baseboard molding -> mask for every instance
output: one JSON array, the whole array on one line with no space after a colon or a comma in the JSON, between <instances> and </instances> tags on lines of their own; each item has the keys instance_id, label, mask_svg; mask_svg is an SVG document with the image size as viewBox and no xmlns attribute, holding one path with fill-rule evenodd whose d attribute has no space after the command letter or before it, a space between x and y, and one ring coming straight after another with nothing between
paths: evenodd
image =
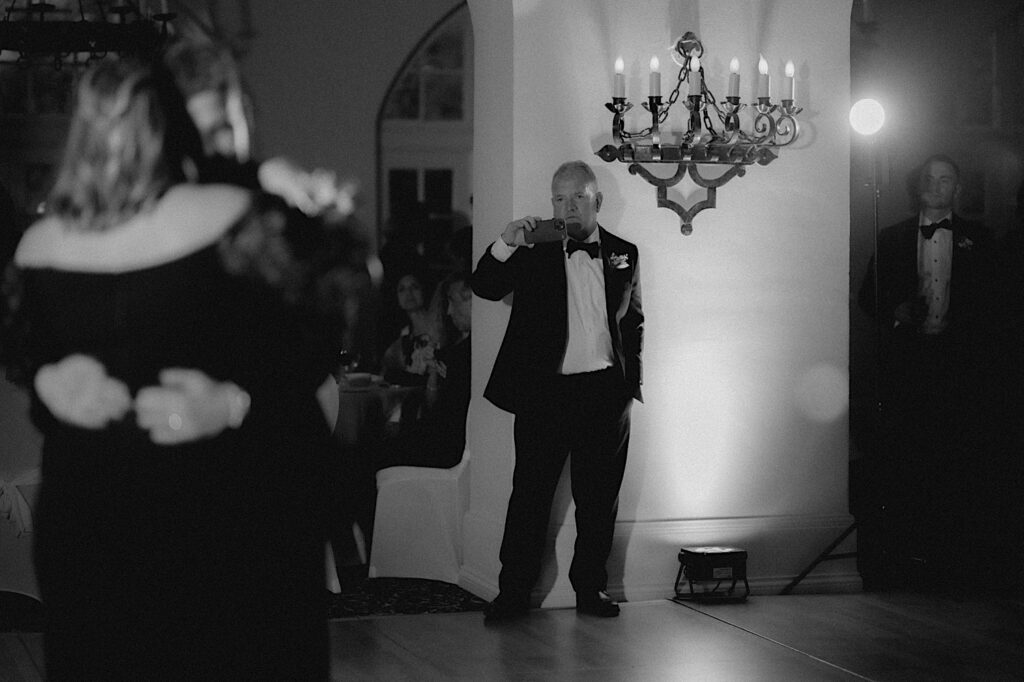
<instances>
[{"instance_id":1,"label":"baseboard molding","mask_svg":"<svg viewBox=\"0 0 1024 682\"><path fill-rule=\"evenodd\" d=\"M473 570L471 567L463 566L461 570L458 585L462 588L475 595L487 600L491 600L497 595L498 591L497 576L491 576L483 575Z\"/></svg>"},{"instance_id":2,"label":"baseboard molding","mask_svg":"<svg viewBox=\"0 0 1024 682\"><path fill-rule=\"evenodd\" d=\"M622 601L641 601L673 597L679 568L678 551L683 546L727 545L747 550L747 573L752 595L777 595L854 521L848 514L835 514L629 522L618 521L609 564L609 593ZM497 594L497 553L502 530L502 521L466 515L464 561L458 584L472 593L488 600ZM571 607L575 598L567 574L575 538L575 525L569 522L553 528L542 576L533 595L533 604L553 608ZM794 588L793 593L847 593L861 591L861 581L853 558L822 562ZM834 551L849 552L855 549L855 535L851 535Z\"/></svg>"}]
</instances>

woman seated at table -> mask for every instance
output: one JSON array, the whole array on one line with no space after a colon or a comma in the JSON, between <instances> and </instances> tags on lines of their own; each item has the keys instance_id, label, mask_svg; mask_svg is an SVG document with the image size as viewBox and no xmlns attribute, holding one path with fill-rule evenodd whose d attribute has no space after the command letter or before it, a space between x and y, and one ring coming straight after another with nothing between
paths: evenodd
<instances>
[{"instance_id":1,"label":"woman seated at table","mask_svg":"<svg viewBox=\"0 0 1024 682\"><path fill-rule=\"evenodd\" d=\"M465 447L465 428L470 396L471 362L471 311L472 293L465 273L457 273L445 278L438 290L444 298L447 314L455 331L449 344L424 357L427 378L422 403L414 413L408 399L403 406L403 418L397 435L385 438L379 451L374 457L375 470L401 465L440 468L451 468L461 461Z\"/></svg>"},{"instance_id":2,"label":"woman seated at table","mask_svg":"<svg viewBox=\"0 0 1024 682\"><path fill-rule=\"evenodd\" d=\"M410 271L399 279L396 288L397 305L405 318L405 323L398 336L387 348L382 359L382 374L385 380L392 384L422 386L426 381L427 360L443 342L443 324L440 301L428 294L425 275Z\"/></svg>"}]
</instances>

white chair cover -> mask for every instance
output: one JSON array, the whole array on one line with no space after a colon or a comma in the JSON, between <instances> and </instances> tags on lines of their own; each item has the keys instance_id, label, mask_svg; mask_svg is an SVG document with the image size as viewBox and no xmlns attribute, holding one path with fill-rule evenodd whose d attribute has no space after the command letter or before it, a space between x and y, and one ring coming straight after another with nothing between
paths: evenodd
<instances>
[{"instance_id":1,"label":"white chair cover","mask_svg":"<svg viewBox=\"0 0 1024 682\"><path fill-rule=\"evenodd\" d=\"M0 590L23 594L39 599L40 593L34 570L32 558L32 511L38 491L40 472L38 468L33 468L16 476L11 480L0 479Z\"/></svg>"},{"instance_id":2,"label":"white chair cover","mask_svg":"<svg viewBox=\"0 0 1024 682\"><path fill-rule=\"evenodd\" d=\"M377 472L377 498L368 577L393 577L422 578L457 584L462 563L462 518L469 504L468 448L460 463L451 469L402 466L390 467Z\"/></svg>"},{"instance_id":3,"label":"white chair cover","mask_svg":"<svg viewBox=\"0 0 1024 682\"><path fill-rule=\"evenodd\" d=\"M0 365L0 590L20 593L39 599L40 591L36 580L32 557L33 533L33 512L39 492L42 437L29 420L29 397L27 391L7 381L3 375L5 369Z\"/></svg>"}]
</instances>

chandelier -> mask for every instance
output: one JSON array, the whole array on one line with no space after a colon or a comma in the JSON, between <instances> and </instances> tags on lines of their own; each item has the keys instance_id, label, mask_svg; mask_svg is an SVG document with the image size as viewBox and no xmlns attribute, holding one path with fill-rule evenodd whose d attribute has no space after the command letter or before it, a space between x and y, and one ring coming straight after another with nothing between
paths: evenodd
<instances>
[{"instance_id":1,"label":"chandelier","mask_svg":"<svg viewBox=\"0 0 1024 682\"><path fill-rule=\"evenodd\" d=\"M71 2L56 3L27 0L22 6L16 0L12 0L0 21L0 50L17 54L16 58L0 62L27 65L43 62L60 69L66 64L74 66L84 65L109 53L143 55L150 54L158 49L167 35L167 25L176 15L167 11L165 2L160 12L142 11L138 3L127 0L108 7L102 0L76 0L77 12L70 7Z\"/></svg>"},{"instance_id":2,"label":"chandelier","mask_svg":"<svg viewBox=\"0 0 1024 682\"><path fill-rule=\"evenodd\" d=\"M702 45L693 32L687 32L675 43L671 57L679 67L676 84L663 107L658 57L652 57L648 101L641 104L651 115L651 126L632 133L625 129L625 115L633 106L625 97L623 58L616 59L612 101L605 105L613 114L612 135L617 145L606 145L595 153L603 160L629 163L628 173L640 176L657 189L657 206L673 210L680 217L682 235L692 234L692 220L702 210L716 207L716 190L736 176L744 176L747 165L766 165L778 157L778 150L793 143L800 133L796 117L803 109L794 105L795 79L793 62L787 62L781 104L772 104L770 94L771 87L767 61L760 57L756 103L749 108L752 120L747 130L742 129L740 113L748 106L740 101L739 90L740 77L738 59L731 60L727 96L720 103L706 84L701 58L704 53ZM685 86L687 93L682 103L688 111L686 130L677 141L662 142L662 126ZM705 189L705 198L687 208L667 197L667 190L682 181L688 175L697 186ZM641 164L676 164L675 173L666 179L656 176ZM704 165L728 166L727 170L716 177L702 177L699 167Z\"/></svg>"}]
</instances>

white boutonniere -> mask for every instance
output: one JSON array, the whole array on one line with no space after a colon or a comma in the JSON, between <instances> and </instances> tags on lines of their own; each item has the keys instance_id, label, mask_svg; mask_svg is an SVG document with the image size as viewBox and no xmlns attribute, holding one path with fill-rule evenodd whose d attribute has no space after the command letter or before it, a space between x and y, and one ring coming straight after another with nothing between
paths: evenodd
<instances>
[{"instance_id":1,"label":"white boutonniere","mask_svg":"<svg viewBox=\"0 0 1024 682\"><path fill-rule=\"evenodd\" d=\"M615 269L625 269L629 267L628 254L615 254L613 253L608 256L609 264Z\"/></svg>"},{"instance_id":2,"label":"white boutonniere","mask_svg":"<svg viewBox=\"0 0 1024 682\"><path fill-rule=\"evenodd\" d=\"M957 243L957 247L961 249L967 250L971 250L973 248L974 242L970 239L966 237L962 237Z\"/></svg>"}]
</instances>

